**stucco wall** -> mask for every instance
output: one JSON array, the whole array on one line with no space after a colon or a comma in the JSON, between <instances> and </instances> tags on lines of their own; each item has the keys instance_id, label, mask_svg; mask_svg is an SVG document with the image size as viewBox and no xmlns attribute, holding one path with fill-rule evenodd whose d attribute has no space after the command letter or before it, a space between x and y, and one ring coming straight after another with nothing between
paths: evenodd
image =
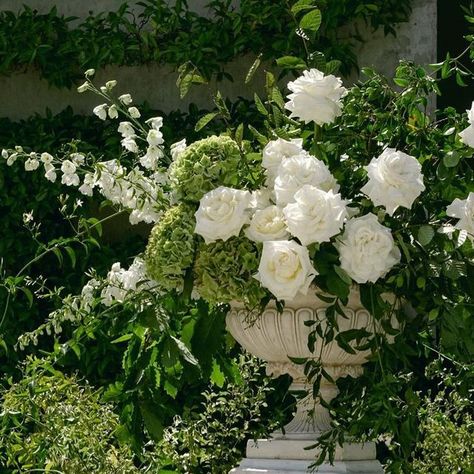
<instances>
[{"instance_id":1,"label":"stucco wall","mask_svg":"<svg viewBox=\"0 0 474 474\"><path fill-rule=\"evenodd\" d=\"M412 17L408 23L399 26L397 37L386 37L379 31L374 33L366 30L364 34L367 41L357 45L360 64L374 67L388 74L392 73L399 59L410 59L422 64L430 63L436 61L436 0L415 0ZM185 110L191 101L202 107L210 106L212 93L216 88L215 84L193 88L190 94L184 100L180 100L175 84L177 75L170 67L164 66L153 65L146 67L108 67L97 75L98 82L114 78L119 81L118 92L131 92L137 103L147 100L154 108L166 111L177 109ZM26 73L19 73L9 77L0 77L0 116L7 116L13 119L25 118L35 113L43 114L48 106L55 114L70 104L77 113L90 113L91 108L98 103L96 98L89 94L78 95L74 90L61 90L50 87L46 81L40 79L38 73L33 70ZM22 0L23 3L42 11L48 11L51 5L58 4L58 12L70 15L85 16L90 8L97 12L117 8L123 1L111 0L78 1L74 0ZM235 82L226 81L218 85L221 92L232 99L240 95L251 97L255 89L261 87L261 80L257 77L255 82L246 87L243 82L249 66L255 58L245 57L228 66L229 71L234 76ZM19 5L18 0L0 0L0 9L18 11ZM193 0L189 3L198 11L203 11L203 6L207 0Z\"/></svg>"}]
</instances>

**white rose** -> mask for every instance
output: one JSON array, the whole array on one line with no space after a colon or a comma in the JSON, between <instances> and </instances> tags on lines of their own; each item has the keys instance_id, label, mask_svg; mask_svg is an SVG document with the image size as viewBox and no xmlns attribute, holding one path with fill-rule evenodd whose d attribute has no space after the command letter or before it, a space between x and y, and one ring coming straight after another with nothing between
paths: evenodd
<instances>
[{"instance_id":1,"label":"white rose","mask_svg":"<svg viewBox=\"0 0 474 474\"><path fill-rule=\"evenodd\" d=\"M285 159L279 166L277 176L275 180L275 192L277 204L283 206L294 201L295 194L304 184L309 184L325 191L333 190L336 192L340 189L336 181L325 164L316 158L304 152L299 155Z\"/></svg>"},{"instance_id":2,"label":"white rose","mask_svg":"<svg viewBox=\"0 0 474 474\"><path fill-rule=\"evenodd\" d=\"M278 207L273 205L261 210L257 210L251 220L250 225L246 230L246 236L251 240L258 242L281 240L286 240L289 236L286 225L285 219L282 210Z\"/></svg>"},{"instance_id":3,"label":"white rose","mask_svg":"<svg viewBox=\"0 0 474 474\"><path fill-rule=\"evenodd\" d=\"M471 109L467 111L468 116L469 126L461 132L459 134L461 141L465 144L469 146L474 148L474 102L472 102Z\"/></svg>"},{"instance_id":4,"label":"white rose","mask_svg":"<svg viewBox=\"0 0 474 474\"><path fill-rule=\"evenodd\" d=\"M274 200L274 193L270 190L266 188L261 189L257 190L251 192L250 208L255 211L256 210L261 210L266 208L272 205L272 201Z\"/></svg>"},{"instance_id":5,"label":"white rose","mask_svg":"<svg viewBox=\"0 0 474 474\"><path fill-rule=\"evenodd\" d=\"M410 209L414 201L421 193L425 188L421 171L421 165L417 159L403 152L390 148L386 148L378 158L373 158L369 165L364 168L368 171L369 180L367 184L360 190L368 196L376 206L380 205L385 207L388 214L392 215L398 207L404 207Z\"/></svg>"},{"instance_id":6,"label":"white rose","mask_svg":"<svg viewBox=\"0 0 474 474\"><path fill-rule=\"evenodd\" d=\"M310 260L307 248L300 245L293 241L268 241L263 243L263 249L258 271L254 278L260 281L261 285L266 288L279 300L292 301L298 293L306 294L313 279L317 273Z\"/></svg>"},{"instance_id":7,"label":"white rose","mask_svg":"<svg viewBox=\"0 0 474 474\"><path fill-rule=\"evenodd\" d=\"M447 215L451 217L458 218L459 220L455 226L458 229L467 231L469 237L474 240L474 193L470 192L466 200L461 200L457 198L448 206L446 211Z\"/></svg>"},{"instance_id":8,"label":"white rose","mask_svg":"<svg viewBox=\"0 0 474 474\"><path fill-rule=\"evenodd\" d=\"M221 186L207 193L200 201L199 208L195 214L196 220L195 232L203 237L206 243L210 243L220 239L224 241L228 240L232 236L237 236L242 228L248 221L248 208L251 195L248 191L239 190Z\"/></svg>"},{"instance_id":9,"label":"white rose","mask_svg":"<svg viewBox=\"0 0 474 474\"><path fill-rule=\"evenodd\" d=\"M362 217L350 219L346 224L344 233L340 239L337 245L340 255L341 268L346 271L349 276L358 283L375 282L386 274L395 265L400 262L400 252L395 245L390 229L380 224L374 214L370 213Z\"/></svg>"},{"instance_id":10,"label":"white rose","mask_svg":"<svg viewBox=\"0 0 474 474\"><path fill-rule=\"evenodd\" d=\"M319 125L333 122L342 112L340 99L347 93L346 89L342 86L342 80L332 75L325 76L321 71L315 69L311 69L303 72L303 76L301 76L294 81L288 83L288 88L292 93L288 95L289 101L284 105L291 113L290 117L295 117L300 119L307 123L313 121Z\"/></svg>"},{"instance_id":11,"label":"white rose","mask_svg":"<svg viewBox=\"0 0 474 474\"><path fill-rule=\"evenodd\" d=\"M298 238L303 245L308 245L315 242L320 243L329 241L332 237L340 232L348 215L346 207L346 202L341 198L340 194L334 194L332 190L326 192L310 185L304 185L295 195L295 203L288 204L283 210L284 215L287 223L288 229L292 235Z\"/></svg>"},{"instance_id":12,"label":"white rose","mask_svg":"<svg viewBox=\"0 0 474 474\"><path fill-rule=\"evenodd\" d=\"M102 104L97 106L93 109L93 113L102 120L106 120L107 116L107 104Z\"/></svg>"},{"instance_id":13,"label":"white rose","mask_svg":"<svg viewBox=\"0 0 474 474\"><path fill-rule=\"evenodd\" d=\"M289 141L279 138L279 139L270 141L263 150L262 155L262 166L266 169L267 179L267 186L273 186L279 166L284 159L299 154L303 151L302 145L303 139L293 139Z\"/></svg>"}]
</instances>

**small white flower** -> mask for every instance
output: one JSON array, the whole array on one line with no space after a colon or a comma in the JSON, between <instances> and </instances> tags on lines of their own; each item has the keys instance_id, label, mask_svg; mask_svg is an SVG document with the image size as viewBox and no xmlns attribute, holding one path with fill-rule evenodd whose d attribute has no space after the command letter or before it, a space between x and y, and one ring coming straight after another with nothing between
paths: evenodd
<instances>
[{"instance_id":1,"label":"small white flower","mask_svg":"<svg viewBox=\"0 0 474 474\"><path fill-rule=\"evenodd\" d=\"M177 157L185 150L187 145L186 143L186 139L181 139L183 140L173 143L170 147L170 153L173 161L176 161Z\"/></svg>"},{"instance_id":2,"label":"small white flower","mask_svg":"<svg viewBox=\"0 0 474 474\"><path fill-rule=\"evenodd\" d=\"M154 146L158 146L162 144L163 144L164 140L163 139L163 134L158 130L154 129L150 129L148 132L147 137L147 141L149 145Z\"/></svg>"},{"instance_id":3,"label":"small white flower","mask_svg":"<svg viewBox=\"0 0 474 474\"><path fill-rule=\"evenodd\" d=\"M118 118L118 111L116 105L114 105L114 104L110 106L108 110L108 114L110 118L110 119L114 119Z\"/></svg>"},{"instance_id":4,"label":"small white flower","mask_svg":"<svg viewBox=\"0 0 474 474\"><path fill-rule=\"evenodd\" d=\"M133 153L138 153L139 151L138 145L134 139L130 137L131 138L124 138L121 142L122 146L127 150Z\"/></svg>"},{"instance_id":5,"label":"small white flower","mask_svg":"<svg viewBox=\"0 0 474 474\"><path fill-rule=\"evenodd\" d=\"M88 196L92 196L93 194L93 188L95 185L95 180L94 175L90 173L86 173L85 177L84 175L84 180L82 185L78 188L81 193Z\"/></svg>"},{"instance_id":6,"label":"small white flower","mask_svg":"<svg viewBox=\"0 0 474 474\"><path fill-rule=\"evenodd\" d=\"M93 68L86 70L84 74L86 78L87 77L90 77L94 75L95 73L95 69L91 69Z\"/></svg>"},{"instance_id":7,"label":"small white flower","mask_svg":"<svg viewBox=\"0 0 474 474\"><path fill-rule=\"evenodd\" d=\"M344 223L348 216L346 208L346 202L342 200L340 194L334 194L332 190L324 191L310 185L304 185L295 195L295 203L288 204L283 210L290 233L294 236L298 238L303 245L308 245L312 243L318 243L327 242L341 231Z\"/></svg>"},{"instance_id":8,"label":"small white flower","mask_svg":"<svg viewBox=\"0 0 474 474\"><path fill-rule=\"evenodd\" d=\"M245 231L246 236L251 240L258 242L282 240L286 240L289 236L286 223L285 218L281 209L275 205L271 205L262 210L258 210L254 213L249 226Z\"/></svg>"},{"instance_id":9,"label":"small white flower","mask_svg":"<svg viewBox=\"0 0 474 474\"><path fill-rule=\"evenodd\" d=\"M9 155L9 154L8 150L4 149L3 148L1 154L4 159L7 159Z\"/></svg>"},{"instance_id":10,"label":"small white flower","mask_svg":"<svg viewBox=\"0 0 474 474\"><path fill-rule=\"evenodd\" d=\"M33 221L34 217L33 216L33 211L31 211L27 213L23 213L23 221L26 225L27 224L32 221Z\"/></svg>"},{"instance_id":11,"label":"small white flower","mask_svg":"<svg viewBox=\"0 0 474 474\"><path fill-rule=\"evenodd\" d=\"M21 153L25 152L24 151L22 146L17 146L19 145L15 146L15 148L16 152Z\"/></svg>"},{"instance_id":12,"label":"small white flower","mask_svg":"<svg viewBox=\"0 0 474 474\"><path fill-rule=\"evenodd\" d=\"M24 166L26 171L32 171L36 170L39 166L40 163L38 159L34 158L29 158L25 161Z\"/></svg>"},{"instance_id":13,"label":"small white flower","mask_svg":"<svg viewBox=\"0 0 474 474\"><path fill-rule=\"evenodd\" d=\"M51 182L55 182L57 178L57 174L55 169L54 166L48 163L46 163L44 164L45 172L45 178Z\"/></svg>"},{"instance_id":14,"label":"small white flower","mask_svg":"<svg viewBox=\"0 0 474 474\"><path fill-rule=\"evenodd\" d=\"M118 129L118 131L122 136L124 138L133 138L137 135L135 135L135 131L132 124L130 122L124 121L126 122L120 122Z\"/></svg>"},{"instance_id":15,"label":"small white flower","mask_svg":"<svg viewBox=\"0 0 474 474\"><path fill-rule=\"evenodd\" d=\"M136 119L140 118L141 116L140 112L139 112L138 108L134 107L129 107L128 110L129 115L133 118Z\"/></svg>"},{"instance_id":16,"label":"small white flower","mask_svg":"<svg viewBox=\"0 0 474 474\"><path fill-rule=\"evenodd\" d=\"M61 167L61 171L65 174L71 174L75 173L77 168L75 164L71 161L69 160L64 160L62 163Z\"/></svg>"},{"instance_id":17,"label":"small white flower","mask_svg":"<svg viewBox=\"0 0 474 474\"><path fill-rule=\"evenodd\" d=\"M221 186L209 192L201 198L199 208L195 214L196 220L195 232L203 237L206 243L210 243L220 239L224 241L228 240L232 236L238 236L242 228L248 221L248 208L251 195L248 191L239 190Z\"/></svg>"},{"instance_id":18,"label":"small white flower","mask_svg":"<svg viewBox=\"0 0 474 474\"><path fill-rule=\"evenodd\" d=\"M461 200L457 198L448 206L446 212L448 216L453 217L459 219L455 226L455 228L460 230L464 230L468 233L468 237L472 240L474 240L474 193L470 192L468 196L465 200Z\"/></svg>"},{"instance_id":19,"label":"small white flower","mask_svg":"<svg viewBox=\"0 0 474 474\"><path fill-rule=\"evenodd\" d=\"M106 85L107 90L111 90L117 85L117 81L115 80L111 80L107 82L106 81L105 87Z\"/></svg>"},{"instance_id":20,"label":"small white flower","mask_svg":"<svg viewBox=\"0 0 474 474\"><path fill-rule=\"evenodd\" d=\"M289 141L279 138L271 141L264 147L262 154L262 166L266 169L267 179L267 185L271 187L274 185L274 181L276 177L279 166L284 159L300 154L304 151L302 147L303 139L293 139Z\"/></svg>"},{"instance_id":21,"label":"small white flower","mask_svg":"<svg viewBox=\"0 0 474 474\"><path fill-rule=\"evenodd\" d=\"M83 203L84 202L80 199L76 199L75 204L76 207L82 207Z\"/></svg>"},{"instance_id":22,"label":"small white flower","mask_svg":"<svg viewBox=\"0 0 474 474\"><path fill-rule=\"evenodd\" d=\"M47 164L51 164L53 161L53 156L50 154L46 152L42 153L40 158L42 163Z\"/></svg>"},{"instance_id":23,"label":"small white flower","mask_svg":"<svg viewBox=\"0 0 474 474\"><path fill-rule=\"evenodd\" d=\"M7 162L7 166L12 166L16 160L18 156L18 153L13 153L8 157Z\"/></svg>"},{"instance_id":24,"label":"small white flower","mask_svg":"<svg viewBox=\"0 0 474 474\"><path fill-rule=\"evenodd\" d=\"M159 159L163 157L163 153L160 147L154 146L148 146L147 152L144 156L140 157L140 163L144 168L151 169L156 169L158 165Z\"/></svg>"},{"instance_id":25,"label":"small white flower","mask_svg":"<svg viewBox=\"0 0 474 474\"><path fill-rule=\"evenodd\" d=\"M410 209L415 200L425 188L421 171L421 165L417 159L403 152L390 148L386 148L378 158L373 158L369 165L364 168L368 171L369 182L360 190L369 197L376 206L381 205L385 207L388 214L392 216L398 207L404 207Z\"/></svg>"},{"instance_id":26,"label":"small white flower","mask_svg":"<svg viewBox=\"0 0 474 474\"><path fill-rule=\"evenodd\" d=\"M69 157L76 166L79 166L85 163L85 158L84 154L80 153L71 153L69 156Z\"/></svg>"},{"instance_id":27,"label":"small white flower","mask_svg":"<svg viewBox=\"0 0 474 474\"><path fill-rule=\"evenodd\" d=\"M90 86L88 82L86 81L81 85L77 87L77 92L79 93L83 93L90 89Z\"/></svg>"},{"instance_id":28,"label":"small white flower","mask_svg":"<svg viewBox=\"0 0 474 474\"><path fill-rule=\"evenodd\" d=\"M93 113L102 120L106 120L107 116L107 104L102 104L97 106L93 109Z\"/></svg>"},{"instance_id":29,"label":"small white flower","mask_svg":"<svg viewBox=\"0 0 474 474\"><path fill-rule=\"evenodd\" d=\"M306 295L310 286L317 273L312 264L309 257L308 249L298 244L294 241L268 241L263 243L263 249L258 271L254 278L260 281L261 285L269 290L278 300L291 301L300 293Z\"/></svg>"},{"instance_id":30,"label":"small white flower","mask_svg":"<svg viewBox=\"0 0 474 474\"><path fill-rule=\"evenodd\" d=\"M66 185L69 186L79 186L80 181L79 177L76 173L73 173L69 174L63 174L61 181L61 183Z\"/></svg>"},{"instance_id":31,"label":"small white flower","mask_svg":"<svg viewBox=\"0 0 474 474\"><path fill-rule=\"evenodd\" d=\"M145 123L149 124L151 128L156 129L154 130L159 130L162 128L163 124L163 118L161 117L153 117L145 121Z\"/></svg>"},{"instance_id":32,"label":"small white flower","mask_svg":"<svg viewBox=\"0 0 474 474\"><path fill-rule=\"evenodd\" d=\"M325 191L333 190L335 192L339 191L339 186L327 167L323 162L305 152L300 154L286 159L282 161L278 169L274 187L277 205L283 206L294 201L295 194L304 184L309 184Z\"/></svg>"},{"instance_id":33,"label":"small white flower","mask_svg":"<svg viewBox=\"0 0 474 474\"><path fill-rule=\"evenodd\" d=\"M380 278L386 275L392 267L400 262L400 252L394 242L390 229L380 224L377 218L374 214L370 213L361 217L351 219L346 223L345 230L337 245L340 255L341 268L346 271L349 276L358 283L376 282Z\"/></svg>"},{"instance_id":34,"label":"small white flower","mask_svg":"<svg viewBox=\"0 0 474 474\"><path fill-rule=\"evenodd\" d=\"M118 98L121 103L125 105L129 105L132 103L132 99L131 95L127 93L120 96Z\"/></svg>"},{"instance_id":35,"label":"small white flower","mask_svg":"<svg viewBox=\"0 0 474 474\"><path fill-rule=\"evenodd\" d=\"M342 112L341 98L348 92L342 85L341 79L331 75L325 75L320 71L316 69L311 69L303 72L303 75L298 78L294 81L288 83L288 88L292 93L288 95L289 101L285 104L285 108L291 112L290 117L298 118L302 120L306 123L313 121L320 125L333 122Z\"/></svg>"}]
</instances>

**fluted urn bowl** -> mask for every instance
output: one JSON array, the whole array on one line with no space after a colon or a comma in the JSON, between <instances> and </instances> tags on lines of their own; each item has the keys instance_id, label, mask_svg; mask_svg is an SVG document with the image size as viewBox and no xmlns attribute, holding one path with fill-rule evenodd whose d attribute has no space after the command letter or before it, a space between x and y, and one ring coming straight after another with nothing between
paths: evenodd
<instances>
[{"instance_id":1,"label":"fluted urn bowl","mask_svg":"<svg viewBox=\"0 0 474 474\"><path fill-rule=\"evenodd\" d=\"M310 288L307 295L300 295L292 301L287 301L281 313L272 302L258 315L250 314L243 304L233 303L227 317L227 328L234 338L250 353L266 361L268 374L275 377L287 373L294 379L289 391L300 391L310 387L304 373L304 364L295 363L294 359L313 359L319 361L332 380L321 379L320 392L315 396L311 393L297 402L294 418L280 431L273 433L271 439L247 443L247 458L231 473L286 473L307 472L308 467L318 454L317 450L308 448L325 432L330 429L331 418L328 410L320 402L320 397L329 403L338 393L334 381L343 376L359 377L363 371L362 366L370 354L371 350L357 350L358 345L362 347L367 340L353 340L349 343L355 352L350 353L340 347L335 339L327 343L316 335L313 352L308 347L308 336L319 324L323 334L327 325L326 310L330 305L316 296L317 288ZM348 442L336 450L335 461L340 465L335 471L332 465L327 472L382 473L382 467L375 459L375 443ZM370 335L380 330L378 324L361 303L358 287L354 286L351 290L347 305L343 308L344 316L336 313L337 328L333 336L352 329L365 330Z\"/></svg>"}]
</instances>

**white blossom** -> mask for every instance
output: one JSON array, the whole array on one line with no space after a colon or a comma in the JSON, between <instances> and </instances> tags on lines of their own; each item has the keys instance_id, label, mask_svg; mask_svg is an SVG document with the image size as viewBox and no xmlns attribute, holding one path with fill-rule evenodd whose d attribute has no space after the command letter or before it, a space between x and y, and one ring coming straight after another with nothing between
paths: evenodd
<instances>
[{"instance_id":1,"label":"white blossom","mask_svg":"<svg viewBox=\"0 0 474 474\"><path fill-rule=\"evenodd\" d=\"M262 154L262 166L266 169L267 181L267 185L271 187L274 185L274 181L276 177L279 166L283 160L292 156L298 155L304 151L302 147L303 139L291 139L290 141L280 138L270 141L264 148Z\"/></svg>"},{"instance_id":2,"label":"white blossom","mask_svg":"<svg viewBox=\"0 0 474 474\"><path fill-rule=\"evenodd\" d=\"M459 133L460 138L462 142L470 147L474 148L474 102L473 100L470 110L467 110L469 125L468 127Z\"/></svg>"},{"instance_id":3,"label":"white blossom","mask_svg":"<svg viewBox=\"0 0 474 474\"><path fill-rule=\"evenodd\" d=\"M310 260L307 248L300 245L293 241L267 241L263 243L263 249L256 279L260 281L261 285L266 288L279 300L283 300L287 302L293 300L299 293L305 295L317 273Z\"/></svg>"},{"instance_id":4,"label":"white blossom","mask_svg":"<svg viewBox=\"0 0 474 474\"><path fill-rule=\"evenodd\" d=\"M145 123L150 125L150 127L156 130L160 130L162 128L163 124L163 118L161 117L153 117L145 121Z\"/></svg>"},{"instance_id":5,"label":"white blossom","mask_svg":"<svg viewBox=\"0 0 474 474\"><path fill-rule=\"evenodd\" d=\"M258 210L253 215L249 226L245 231L246 236L251 240L258 242L281 240L286 240L289 236L284 214L280 208L272 204L264 209Z\"/></svg>"},{"instance_id":6,"label":"white blossom","mask_svg":"<svg viewBox=\"0 0 474 474\"><path fill-rule=\"evenodd\" d=\"M425 188L421 171L421 165L417 159L403 152L390 148L386 148L378 158L374 158L366 168L369 178L367 184L360 190L369 197L376 206L381 205L385 207L388 214L392 216L398 207L404 207L410 209L415 200Z\"/></svg>"},{"instance_id":7,"label":"white blossom","mask_svg":"<svg viewBox=\"0 0 474 474\"><path fill-rule=\"evenodd\" d=\"M470 192L468 196L465 200L461 200L457 198L448 206L446 210L446 214L451 217L459 219L455 226L456 229L463 230L467 232L470 239L474 241L474 193Z\"/></svg>"},{"instance_id":8,"label":"white blossom","mask_svg":"<svg viewBox=\"0 0 474 474\"><path fill-rule=\"evenodd\" d=\"M198 211L195 213L196 221L195 233L199 234L204 238L206 243L210 243L220 239L226 241L232 236L238 236L242 228L249 221L248 209L251 196L249 192L221 186L204 195L201 199Z\"/></svg>"},{"instance_id":9,"label":"white blossom","mask_svg":"<svg viewBox=\"0 0 474 474\"><path fill-rule=\"evenodd\" d=\"M122 136L124 138L132 138L136 137L135 131L132 124L129 122L124 121L126 122L120 122L118 129L118 131Z\"/></svg>"},{"instance_id":10,"label":"white blossom","mask_svg":"<svg viewBox=\"0 0 474 474\"><path fill-rule=\"evenodd\" d=\"M114 104L110 106L108 110L108 114L111 119L115 119L118 118L118 111L116 105L115 106Z\"/></svg>"},{"instance_id":11,"label":"white blossom","mask_svg":"<svg viewBox=\"0 0 474 474\"><path fill-rule=\"evenodd\" d=\"M47 164L52 164L53 160L53 156L50 154L46 152L45 152L41 154L40 159L42 163Z\"/></svg>"},{"instance_id":12,"label":"white blossom","mask_svg":"<svg viewBox=\"0 0 474 474\"><path fill-rule=\"evenodd\" d=\"M295 195L295 202L287 205L283 210L290 233L294 236L298 238L302 245L308 245L314 242L318 243L327 242L341 231L344 223L348 216L346 206L346 202L341 198L340 194L335 194L332 190L324 191L310 185L304 185Z\"/></svg>"},{"instance_id":13,"label":"white blossom","mask_svg":"<svg viewBox=\"0 0 474 474\"><path fill-rule=\"evenodd\" d=\"M289 101L284 105L291 113L290 117L298 118L302 120L306 123L313 121L319 125L333 122L342 112L341 98L348 92L342 85L341 79L331 75L326 76L320 71L316 69L311 69L303 72L303 75L298 78L294 81L288 83L288 88L292 93L288 95Z\"/></svg>"},{"instance_id":14,"label":"white blossom","mask_svg":"<svg viewBox=\"0 0 474 474\"><path fill-rule=\"evenodd\" d=\"M295 194L304 184L309 184L325 191L332 190L336 192L339 190L339 186L327 167L323 162L305 152L298 155L288 158L282 161L278 169L274 187L277 205L283 206L294 201Z\"/></svg>"},{"instance_id":15,"label":"white blossom","mask_svg":"<svg viewBox=\"0 0 474 474\"><path fill-rule=\"evenodd\" d=\"M39 167L40 163L38 159L29 157L25 162L24 165L26 171L33 171L37 169Z\"/></svg>"},{"instance_id":16,"label":"white blossom","mask_svg":"<svg viewBox=\"0 0 474 474\"><path fill-rule=\"evenodd\" d=\"M107 104L102 104L97 106L93 109L93 113L102 120L106 120L107 116Z\"/></svg>"},{"instance_id":17,"label":"white blossom","mask_svg":"<svg viewBox=\"0 0 474 474\"><path fill-rule=\"evenodd\" d=\"M158 146L162 144L163 144L164 140L163 139L163 135L160 130L154 129L150 129L148 132L147 137L147 141L149 145L154 146Z\"/></svg>"},{"instance_id":18,"label":"white blossom","mask_svg":"<svg viewBox=\"0 0 474 474\"><path fill-rule=\"evenodd\" d=\"M134 139L135 138L128 137L130 138L125 138L121 140L121 143L124 148L129 151L133 153L138 153L139 151L138 145Z\"/></svg>"},{"instance_id":19,"label":"white blossom","mask_svg":"<svg viewBox=\"0 0 474 474\"><path fill-rule=\"evenodd\" d=\"M394 265L398 264L400 260L400 252L394 242L390 229L380 224L377 218L378 217L370 213L361 217L351 219L346 223L344 232L339 240L337 245L340 255L341 268L346 271L351 278L360 284L370 282L374 283L380 278L386 275Z\"/></svg>"},{"instance_id":20,"label":"white blossom","mask_svg":"<svg viewBox=\"0 0 474 474\"><path fill-rule=\"evenodd\" d=\"M132 118L137 119L141 117L141 115L137 107L130 107L129 106L128 111L129 114Z\"/></svg>"},{"instance_id":21,"label":"white blossom","mask_svg":"<svg viewBox=\"0 0 474 474\"><path fill-rule=\"evenodd\" d=\"M121 103L127 106L128 104L129 106L132 102L132 98L131 95L127 93L127 94L120 95L118 98Z\"/></svg>"},{"instance_id":22,"label":"white blossom","mask_svg":"<svg viewBox=\"0 0 474 474\"><path fill-rule=\"evenodd\" d=\"M186 143L186 139L181 139L183 140L173 143L170 147L170 153L173 161L175 161L180 154L185 150L187 145Z\"/></svg>"}]
</instances>

